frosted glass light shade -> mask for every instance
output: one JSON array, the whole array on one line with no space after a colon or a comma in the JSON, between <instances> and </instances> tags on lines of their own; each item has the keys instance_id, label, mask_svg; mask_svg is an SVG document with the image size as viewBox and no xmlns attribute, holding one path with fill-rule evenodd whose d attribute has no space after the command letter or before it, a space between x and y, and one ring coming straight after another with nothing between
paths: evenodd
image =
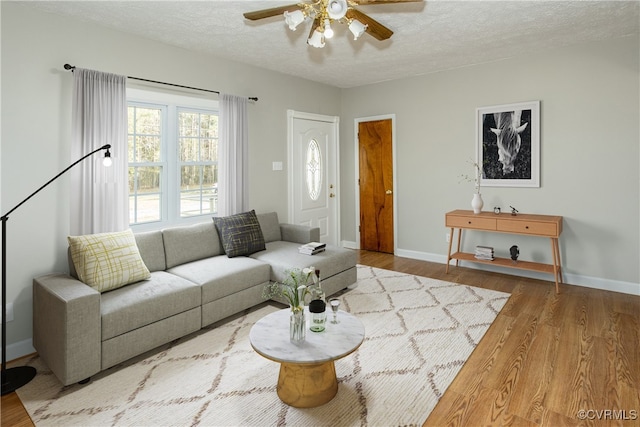
<instances>
[{"instance_id":1,"label":"frosted glass light shade","mask_svg":"<svg viewBox=\"0 0 640 427\"><path fill-rule=\"evenodd\" d=\"M348 7L346 0L330 0L327 5L327 12L330 18L334 20L338 20L343 18L346 14Z\"/></svg>"},{"instance_id":2,"label":"frosted glass light shade","mask_svg":"<svg viewBox=\"0 0 640 427\"><path fill-rule=\"evenodd\" d=\"M354 40L357 40L366 31L367 27L367 25L366 25L355 19L354 18L349 25L349 29L352 33L354 36Z\"/></svg>"},{"instance_id":3,"label":"frosted glass light shade","mask_svg":"<svg viewBox=\"0 0 640 427\"><path fill-rule=\"evenodd\" d=\"M286 24L289 26L290 30L295 31L298 25L302 23L306 19L304 14L301 10L297 10L292 12L285 11L284 16Z\"/></svg>"},{"instance_id":4,"label":"frosted glass light shade","mask_svg":"<svg viewBox=\"0 0 640 427\"><path fill-rule=\"evenodd\" d=\"M325 46L324 34L316 29L308 40L307 43L311 46L318 48L321 48Z\"/></svg>"}]
</instances>

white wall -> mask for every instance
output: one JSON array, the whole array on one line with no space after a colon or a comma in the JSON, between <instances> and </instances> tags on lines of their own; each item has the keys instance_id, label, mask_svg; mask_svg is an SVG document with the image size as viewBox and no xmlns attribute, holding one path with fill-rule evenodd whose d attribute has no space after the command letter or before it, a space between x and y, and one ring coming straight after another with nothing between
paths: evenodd
<instances>
[{"instance_id":1,"label":"white wall","mask_svg":"<svg viewBox=\"0 0 640 427\"><path fill-rule=\"evenodd\" d=\"M473 170L466 161L475 157L475 116L477 107L537 100L541 101L541 188L482 188L485 210L501 205L504 212L511 204L521 212L564 216L564 230L560 240L564 270L570 281L589 286L602 286L640 294L639 167L639 44L636 36L610 41L560 48L553 51L417 77L356 88L343 91L341 116L342 206L342 238L348 242L356 239L354 166L355 162L353 119L360 117L394 113L396 117L398 225L397 246L400 255L445 262L447 250L445 240L444 213L454 209L470 209L474 183L460 182L459 174L472 174ZM508 256L508 248L513 244L520 246L521 258L551 263L551 246L547 239L470 232L464 239L466 250L470 252L475 244L491 244L501 256Z\"/></svg>"},{"instance_id":2,"label":"white wall","mask_svg":"<svg viewBox=\"0 0 640 427\"><path fill-rule=\"evenodd\" d=\"M17 2L2 2L1 51L2 116L1 153L1 209L3 214L70 163L70 119L72 73L63 70L64 63L103 71L217 90L238 95L259 97L259 102L249 104L250 136L250 204L257 211L277 211L281 218L286 219L287 211L286 184L286 110L290 109L328 115L339 115L340 89L177 48L51 14L34 11ZM66 271L66 237L69 233L69 180L64 176L11 215L8 225L8 301L15 304L15 320L7 324L8 358L29 352L32 326L32 277L55 271ZM272 161L282 161L285 165L284 171L272 171Z\"/></svg>"},{"instance_id":3,"label":"white wall","mask_svg":"<svg viewBox=\"0 0 640 427\"><path fill-rule=\"evenodd\" d=\"M458 208L468 208L473 190L471 183L458 183L460 174L470 172L465 160L474 155L475 107L532 100L541 100L542 187L538 189L484 189L485 207L514 205L523 212L564 215L566 226L561 241L565 271L586 284L639 286L639 103L638 40L627 39L559 49L552 52L348 90L339 89L192 52L50 14L32 11L18 2L1 2L1 88L0 203L2 214L71 162L69 146L72 74L63 70L63 64L213 89L244 96L259 96L259 102L250 105L250 204L258 211L274 210L286 218L286 170L273 172L272 161L286 161L286 109L341 116L341 177L342 239L355 241L354 118L395 113L397 118L397 148L398 246L401 255L442 261L446 253L444 212ZM8 300L15 303L15 320L8 324L9 359L31 351L31 278L54 271L66 271L66 237L69 231L69 194L67 177L63 177L15 212L8 223ZM517 238L522 256L549 263L549 243ZM469 245L486 241L502 251L514 243L513 238L484 237L465 242Z\"/></svg>"}]
</instances>

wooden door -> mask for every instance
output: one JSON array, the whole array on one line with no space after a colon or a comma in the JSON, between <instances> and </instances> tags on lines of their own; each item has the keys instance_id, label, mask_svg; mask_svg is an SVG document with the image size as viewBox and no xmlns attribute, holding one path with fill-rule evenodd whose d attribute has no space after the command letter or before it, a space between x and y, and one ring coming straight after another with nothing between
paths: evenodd
<instances>
[{"instance_id":1,"label":"wooden door","mask_svg":"<svg viewBox=\"0 0 640 427\"><path fill-rule=\"evenodd\" d=\"M360 241L360 249L389 253L394 253L394 231L393 162L392 119L359 122L358 126L359 158Z\"/></svg>"}]
</instances>

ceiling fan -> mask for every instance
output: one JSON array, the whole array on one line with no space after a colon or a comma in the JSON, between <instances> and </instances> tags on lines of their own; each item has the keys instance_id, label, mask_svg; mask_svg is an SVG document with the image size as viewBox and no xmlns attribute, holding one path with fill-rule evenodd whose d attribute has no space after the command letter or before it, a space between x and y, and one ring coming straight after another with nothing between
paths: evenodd
<instances>
[{"instance_id":1,"label":"ceiling fan","mask_svg":"<svg viewBox=\"0 0 640 427\"><path fill-rule=\"evenodd\" d=\"M424 0L310 0L304 2L244 13L245 18L251 20L258 20L283 14L286 23L293 31L307 19L313 20L307 43L312 46L318 48L324 47L326 39L331 38L334 34L330 24L335 21L347 24L356 41L365 32L381 41L391 37L394 32L366 14L357 10L355 6L391 3L420 2Z\"/></svg>"}]
</instances>

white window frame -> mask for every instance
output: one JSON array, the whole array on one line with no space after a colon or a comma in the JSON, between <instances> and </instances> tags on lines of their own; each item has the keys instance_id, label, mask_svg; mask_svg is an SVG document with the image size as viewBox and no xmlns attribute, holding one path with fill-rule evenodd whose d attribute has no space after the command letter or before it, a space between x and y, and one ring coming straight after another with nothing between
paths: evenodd
<instances>
[{"instance_id":1,"label":"white window frame","mask_svg":"<svg viewBox=\"0 0 640 427\"><path fill-rule=\"evenodd\" d=\"M186 224L202 222L208 218L212 218L214 214L210 213L185 217L180 217L180 172L177 141L178 140L177 115L179 110L196 110L200 112L214 112L219 115L219 104L217 100L210 99L199 96L190 96L154 90L145 90L134 88L127 88L127 102L144 107L161 107L165 109L166 114L163 118L162 128L161 157L160 162L163 166L161 181L162 200L161 205L161 220L152 222L136 224L130 224L130 228L135 231L143 231L156 230L179 224Z\"/></svg>"}]
</instances>

